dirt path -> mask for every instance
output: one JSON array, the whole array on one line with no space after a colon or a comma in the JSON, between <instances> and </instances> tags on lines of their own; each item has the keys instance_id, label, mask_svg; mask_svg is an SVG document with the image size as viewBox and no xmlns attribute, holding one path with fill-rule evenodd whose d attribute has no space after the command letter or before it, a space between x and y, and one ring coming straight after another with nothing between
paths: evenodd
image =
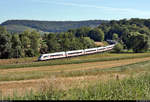
<instances>
[{"instance_id":1,"label":"dirt path","mask_svg":"<svg viewBox=\"0 0 150 102\"><path fill-rule=\"evenodd\" d=\"M106 80L112 78L112 76L107 75L103 75L101 76L86 76L76 77L58 78L53 77L49 79L45 79L28 80L16 81L0 82L0 90L1 90L3 95L6 96L4 95L12 94L14 90L18 90L16 91L23 93L28 90L32 89L36 91L40 89L41 86L43 89L43 83L49 83L49 82L55 84L55 86L59 85L59 88L67 88L73 84L77 84L81 85L80 83L83 81L103 80ZM9 69L0 69L0 73L4 73L11 72L11 73L16 72L21 72L38 71L49 71L56 72L62 70L67 71L84 70L96 68L107 68L119 66L126 65L128 64L140 62L150 60L150 57L146 57L148 58L139 58L131 59L119 60L113 61L97 62L87 63L77 64L61 65L49 66L39 67L27 68ZM126 77L126 75L119 75L122 77ZM45 84L44 87L46 86ZM113 78L115 78L114 76ZM48 80L48 82L46 81Z\"/></svg>"}]
</instances>

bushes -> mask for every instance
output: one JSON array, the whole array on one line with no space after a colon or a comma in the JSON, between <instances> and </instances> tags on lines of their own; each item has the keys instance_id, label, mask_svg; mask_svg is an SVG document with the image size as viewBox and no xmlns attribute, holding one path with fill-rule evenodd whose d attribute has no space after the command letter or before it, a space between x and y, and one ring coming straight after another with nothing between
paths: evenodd
<instances>
[{"instance_id":1,"label":"bushes","mask_svg":"<svg viewBox=\"0 0 150 102\"><path fill-rule=\"evenodd\" d=\"M123 45L121 43L117 43L119 44L115 45L114 50L115 52L119 53L123 51Z\"/></svg>"}]
</instances>

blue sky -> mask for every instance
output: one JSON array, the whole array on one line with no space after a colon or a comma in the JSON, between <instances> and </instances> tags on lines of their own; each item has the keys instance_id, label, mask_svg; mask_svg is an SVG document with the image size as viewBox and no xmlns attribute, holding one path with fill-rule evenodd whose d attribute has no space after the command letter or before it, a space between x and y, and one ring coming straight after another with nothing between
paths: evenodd
<instances>
[{"instance_id":1,"label":"blue sky","mask_svg":"<svg viewBox=\"0 0 150 102\"><path fill-rule=\"evenodd\" d=\"M149 3L150 5L150 0L1 0L0 3L0 23L1 23L7 20L18 19L37 20L56 21L67 21L72 20L70 21L87 20L111 20L115 20L127 18L127 19L132 18L150 18L150 8Z\"/></svg>"}]
</instances>

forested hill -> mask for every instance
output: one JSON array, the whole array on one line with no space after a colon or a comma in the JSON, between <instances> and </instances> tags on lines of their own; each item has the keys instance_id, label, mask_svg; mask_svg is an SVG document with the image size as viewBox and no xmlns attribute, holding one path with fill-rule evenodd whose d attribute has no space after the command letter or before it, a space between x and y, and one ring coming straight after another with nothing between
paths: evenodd
<instances>
[{"instance_id":1,"label":"forested hill","mask_svg":"<svg viewBox=\"0 0 150 102\"><path fill-rule=\"evenodd\" d=\"M28 20L9 20L5 22L4 22L0 25L5 26L6 26L7 30L11 32L21 32L26 30L27 29L35 29L39 31L48 32L63 32L68 30L69 29L74 29L79 28L83 26L92 27L96 27L102 23L104 22L108 22L107 21L101 20L95 20L79 21L44 21Z\"/></svg>"}]
</instances>

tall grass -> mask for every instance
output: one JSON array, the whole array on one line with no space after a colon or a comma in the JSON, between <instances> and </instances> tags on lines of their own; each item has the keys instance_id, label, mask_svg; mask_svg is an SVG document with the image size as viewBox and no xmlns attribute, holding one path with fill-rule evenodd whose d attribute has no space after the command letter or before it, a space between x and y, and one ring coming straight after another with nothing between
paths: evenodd
<instances>
[{"instance_id":1,"label":"tall grass","mask_svg":"<svg viewBox=\"0 0 150 102\"><path fill-rule=\"evenodd\" d=\"M140 76L136 78L134 78L130 77L129 79L125 79L120 81L114 80L110 81L106 83L95 83L94 85L90 85L87 87L82 89L78 88L75 88L69 91L68 94L71 94L71 96L65 98L68 99L72 99L77 100L75 99L86 100L143 100L150 99L150 75L142 75L144 76ZM61 97L60 98L61 100Z\"/></svg>"},{"instance_id":2,"label":"tall grass","mask_svg":"<svg viewBox=\"0 0 150 102\"><path fill-rule=\"evenodd\" d=\"M98 82L94 83L90 83L82 88L79 87L75 87L68 90L59 89L55 88L52 86L47 87L47 89L45 90L41 90L40 92L36 93L31 93L33 92L27 93L23 96L20 96L14 95L14 97L3 97L3 99L12 100L51 100L149 100L150 98L150 73L146 73L148 74L143 74L135 78L131 77L126 79L120 80L113 80L109 81L106 83Z\"/></svg>"}]
</instances>

